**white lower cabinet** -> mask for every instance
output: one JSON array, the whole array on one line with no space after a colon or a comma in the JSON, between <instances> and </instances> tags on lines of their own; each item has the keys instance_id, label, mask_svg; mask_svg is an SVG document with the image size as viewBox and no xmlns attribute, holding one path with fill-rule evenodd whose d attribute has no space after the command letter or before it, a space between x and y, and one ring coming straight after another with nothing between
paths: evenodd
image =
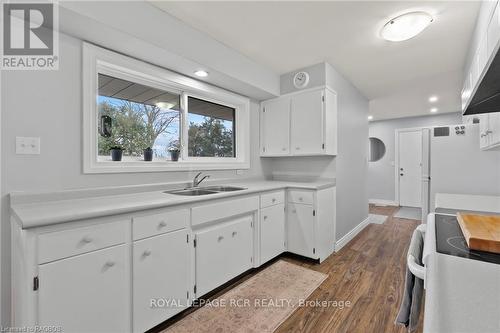
<instances>
[{"instance_id":1,"label":"white lower cabinet","mask_svg":"<svg viewBox=\"0 0 500 333\"><path fill-rule=\"evenodd\" d=\"M316 258L314 246L314 215L313 207L314 206L296 203L288 203L287 214L287 248L289 252L312 258Z\"/></svg>"},{"instance_id":2,"label":"white lower cabinet","mask_svg":"<svg viewBox=\"0 0 500 333\"><path fill-rule=\"evenodd\" d=\"M233 278L249 269L253 266L253 214L239 218L233 219L228 222L219 224L196 232L195 240L196 244L195 253L195 264L196 296L199 297L229 281Z\"/></svg>"},{"instance_id":3,"label":"white lower cabinet","mask_svg":"<svg viewBox=\"0 0 500 333\"><path fill-rule=\"evenodd\" d=\"M278 204L270 207L262 208L260 216L260 235L261 263L265 263L285 251L285 204Z\"/></svg>"},{"instance_id":4,"label":"white lower cabinet","mask_svg":"<svg viewBox=\"0 0 500 333\"><path fill-rule=\"evenodd\" d=\"M132 213L23 229L16 219L12 217L12 325L17 327L56 326L67 332L145 332L185 309L192 299L201 297L248 270L262 264L287 251L322 261L333 252L335 240L335 188L313 190L298 188L266 191L260 195L242 196L198 203L189 207L185 206Z\"/></svg>"},{"instance_id":5,"label":"white lower cabinet","mask_svg":"<svg viewBox=\"0 0 500 333\"><path fill-rule=\"evenodd\" d=\"M287 194L287 217L286 221L287 239L287 251L293 253L321 261L325 260L328 256L334 252L335 244L335 228L336 212L335 208L336 194L335 188L328 188L315 191L305 190L289 190Z\"/></svg>"},{"instance_id":6,"label":"white lower cabinet","mask_svg":"<svg viewBox=\"0 0 500 333\"><path fill-rule=\"evenodd\" d=\"M187 308L189 302L190 276L190 250L188 233L185 229L133 242L133 332L143 332L159 324L174 315Z\"/></svg>"},{"instance_id":7,"label":"white lower cabinet","mask_svg":"<svg viewBox=\"0 0 500 333\"><path fill-rule=\"evenodd\" d=\"M40 265L39 266L38 326L60 326L64 332L130 332L130 300L129 245L120 245L113 247L60 260Z\"/></svg>"}]
</instances>

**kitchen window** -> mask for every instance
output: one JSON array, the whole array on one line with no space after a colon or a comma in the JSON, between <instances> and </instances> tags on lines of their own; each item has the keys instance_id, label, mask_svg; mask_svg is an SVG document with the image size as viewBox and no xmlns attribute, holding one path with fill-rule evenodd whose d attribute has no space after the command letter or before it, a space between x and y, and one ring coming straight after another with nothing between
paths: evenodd
<instances>
[{"instance_id":1,"label":"kitchen window","mask_svg":"<svg viewBox=\"0 0 500 333\"><path fill-rule=\"evenodd\" d=\"M83 53L84 63L84 129L83 133L84 147L84 173L138 172L157 171L235 169L249 168L249 99L210 85L128 57L84 43Z\"/></svg>"}]
</instances>

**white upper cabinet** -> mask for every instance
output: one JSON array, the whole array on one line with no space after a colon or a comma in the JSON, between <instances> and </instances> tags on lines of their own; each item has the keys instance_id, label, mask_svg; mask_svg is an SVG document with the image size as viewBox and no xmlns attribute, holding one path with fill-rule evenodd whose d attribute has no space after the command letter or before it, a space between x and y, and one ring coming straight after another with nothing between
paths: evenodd
<instances>
[{"instance_id":1,"label":"white upper cabinet","mask_svg":"<svg viewBox=\"0 0 500 333\"><path fill-rule=\"evenodd\" d=\"M486 71L491 59L495 56L499 40L500 40L500 3L498 3L494 6L490 6L492 11L489 17L488 25L481 31L479 31L479 42L475 50L472 50L474 55L469 68L466 72L461 95L462 103L462 113L464 113L469 105L470 102L477 87L480 83L483 75Z\"/></svg>"},{"instance_id":2,"label":"white upper cabinet","mask_svg":"<svg viewBox=\"0 0 500 333\"><path fill-rule=\"evenodd\" d=\"M499 149L500 147L500 112L491 113L485 114L480 115L480 147L482 150Z\"/></svg>"},{"instance_id":3,"label":"white upper cabinet","mask_svg":"<svg viewBox=\"0 0 500 333\"><path fill-rule=\"evenodd\" d=\"M324 90L306 92L293 96L291 100L291 148L294 155L315 155L322 154L324 147L324 97Z\"/></svg>"},{"instance_id":4,"label":"white upper cabinet","mask_svg":"<svg viewBox=\"0 0 500 333\"><path fill-rule=\"evenodd\" d=\"M500 38L500 22L499 9L500 3L496 4L490 23L488 26L487 37L487 52L486 57L488 58L492 55L495 50L497 45Z\"/></svg>"},{"instance_id":5,"label":"white upper cabinet","mask_svg":"<svg viewBox=\"0 0 500 333\"><path fill-rule=\"evenodd\" d=\"M290 155L290 97L287 98L281 98L272 100L262 103L261 120L261 156L273 156Z\"/></svg>"},{"instance_id":6,"label":"white upper cabinet","mask_svg":"<svg viewBox=\"0 0 500 333\"><path fill-rule=\"evenodd\" d=\"M262 102L261 133L261 156L294 156L337 155L337 94L327 88L318 88L287 95L271 100Z\"/></svg>"}]
</instances>

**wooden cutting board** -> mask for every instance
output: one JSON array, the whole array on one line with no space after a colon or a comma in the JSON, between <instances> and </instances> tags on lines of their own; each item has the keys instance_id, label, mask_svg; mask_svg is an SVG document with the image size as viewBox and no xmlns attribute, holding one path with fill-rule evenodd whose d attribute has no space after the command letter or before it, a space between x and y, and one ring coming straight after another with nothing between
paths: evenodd
<instances>
[{"instance_id":1,"label":"wooden cutting board","mask_svg":"<svg viewBox=\"0 0 500 333\"><path fill-rule=\"evenodd\" d=\"M467 243L468 247L473 250L477 250L496 253L500 254L500 216L492 216L458 213L457 216L458 221Z\"/></svg>"}]
</instances>

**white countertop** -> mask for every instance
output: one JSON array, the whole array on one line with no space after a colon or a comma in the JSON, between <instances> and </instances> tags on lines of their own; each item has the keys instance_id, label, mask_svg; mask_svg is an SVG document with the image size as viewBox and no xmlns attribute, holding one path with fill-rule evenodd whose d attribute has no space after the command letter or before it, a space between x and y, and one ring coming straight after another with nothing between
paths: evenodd
<instances>
[{"instance_id":1,"label":"white countertop","mask_svg":"<svg viewBox=\"0 0 500 333\"><path fill-rule=\"evenodd\" d=\"M233 185L246 188L245 190L197 196L185 196L163 193L165 191L172 191L172 187L156 185L147 185L142 188L135 186L130 187L130 194L125 187L120 187L118 192L112 188L104 190L92 189L39 194L19 193L11 194L11 213L18 221L23 229L37 227L65 222L126 213L143 210L173 206L244 195L280 189L291 188L317 190L335 186L335 179L321 179L313 181L304 182L252 180L229 182L223 182L227 186ZM217 185L213 183L208 185Z\"/></svg>"},{"instance_id":2,"label":"white countertop","mask_svg":"<svg viewBox=\"0 0 500 333\"><path fill-rule=\"evenodd\" d=\"M435 246L427 247L427 251L425 255L426 273L426 288L424 324L424 332L435 333L457 332L478 333L500 332L500 265L438 253L435 250ZM435 242L435 237L427 237L430 231L435 230L434 220L431 214L427 224L426 242L431 241Z\"/></svg>"}]
</instances>

